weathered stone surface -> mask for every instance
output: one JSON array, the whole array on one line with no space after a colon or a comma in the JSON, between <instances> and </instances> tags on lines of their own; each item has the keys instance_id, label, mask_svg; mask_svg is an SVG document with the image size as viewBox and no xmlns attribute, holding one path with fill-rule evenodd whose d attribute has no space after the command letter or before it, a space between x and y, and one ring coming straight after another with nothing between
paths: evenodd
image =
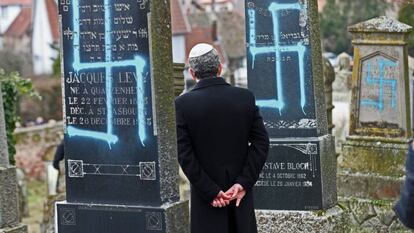
<instances>
[{"instance_id":1,"label":"weathered stone surface","mask_svg":"<svg viewBox=\"0 0 414 233\"><path fill-rule=\"evenodd\" d=\"M370 199L348 198L340 198L339 202L341 206L343 206L346 214L349 218L349 223L351 230L350 232L382 232L386 233L391 232L405 233L412 232L404 227L399 221L392 209L394 205L394 201L374 200Z\"/></svg>"},{"instance_id":2,"label":"weathered stone surface","mask_svg":"<svg viewBox=\"0 0 414 233\"><path fill-rule=\"evenodd\" d=\"M1 90L1 83L0 86L0 167L7 167L9 164L9 158L8 149L6 132L5 123L5 119L3 103L3 98Z\"/></svg>"},{"instance_id":3,"label":"weathered stone surface","mask_svg":"<svg viewBox=\"0 0 414 233\"><path fill-rule=\"evenodd\" d=\"M355 173L370 173L399 178L405 175L404 164L407 148L407 140L403 139L390 139L369 137L349 136L343 146L343 154L339 161L339 168L345 171L349 171Z\"/></svg>"},{"instance_id":4,"label":"weathered stone surface","mask_svg":"<svg viewBox=\"0 0 414 233\"><path fill-rule=\"evenodd\" d=\"M25 175L23 171L19 168L16 169L18 188L19 202L20 220L21 222L21 218L24 217L28 217L29 215L29 209L27 183Z\"/></svg>"},{"instance_id":5,"label":"weathered stone surface","mask_svg":"<svg viewBox=\"0 0 414 233\"><path fill-rule=\"evenodd\" d=\"M348 29L351 32L376 32L397 33L406 33L411 31L412 27L406 24L400 22L394 19L386 17L387 16L381 16L376 18L350 26Z\"/></svg>"},{"instance_id":6,"label":"weathered stone surface","mask_svg":"<svg viewBox=\"0 0 414 233\"><path fill-rule=\"evenodd\" d=\"M169 206L171 207L163 207L165 208L166 220L166 225L167 233L190 233L190 222L189 224L190 218L188 209L189 207L189 202L187 201L181 201L183 202L176 203L172 205Z\"/></svg>"},{"instance_id":7,"label":"weathered stone surface","mask_svg":"<svg viewBox=\"0 0 414 233\"><path fill-rule=\"evenodd\" d=\"M0 167L0 229L6 227L16 226L19 222L19 216L18 199L17 190L18 192L17 183L16 171L15 167L10 167L6 168Z\"/></svg>"},{"instance_id":8,"label":"weathered stone surface","mask_svg":"<svg viewBox=\"0 0 414 233\"><path fill-rule=\"evenodd\" d=\"M0 233L27 233L28 231L27 226L25 225L20 224L18 225L13 227L0 229Z\"/></svg>"},{"instance_id":9,"label":"weathered stone surface","mask_svg":"<svg viewBox=\"0 0 414 233\"><path fill-rule=\"evenodd\" d=\"M325 91L325 96L327 112L328 123L329 133L332 134L332 129L336 126L333 123L332 114L332 110L335 108L333 104L333 83L335 80L335 71L332 65L327 58L323 58L324 83L325 85L324 89Z\"/></svg>"},{"instance_id":10,"label":"weathered stone surface","mask_svg":"<svg viewBox=\"0 0 414 233\"><path fill-rule=\"evenodd\" d=\"M385 17L381 17L361 23L349 28L353 35L354 53L354 69L352 81L352 105L350 131L350 135L371 136L375 136L387 138L411 138L411 128L409 98L409 86L407 52L407 39L406 35L410 27ZM398 30L404 27L408 29Z\"/></svg>"},{"instance_id":11,"label":"weathered stone surface","mask_svg":"<svg viewBox=\"0 0 414 233\"><path fill-rule=\"evenodd\" d=\"M55 233L55 207L57 202L65 201L66 197L65 193L60 193L56 196L49 196L47 200L45 202L43 210L43 218L42 222L40 226L41 233Z\"/></svg>"},{"instance_id":12,"label":"weathered stone surface","mask_svg":"<svg viewBox=\"0 0 414 233\"><path fill-rule=\"evenodd\" d=\"M337 178L338 188L338 195L342 197L351 197L360 198L377 199L394 200L398 198L400 194L400 190L404 180L402 178L398 178L386 176L381 176L374 174L351 173L339 171Z\"/></svg>"},{"instance_id":13,"label":"weathered stone surface","mask_svg":"<svg viewBox=\"0 0 414 233\"><path fill-rule=\"evenodd\" d=\"M256 215L259 233L299 233L303 232L310 233L339 233L348 232L348 217L340 207L335 207L324 211L276 211L256 210Z\"/></svg>"},{"instance_id":14,"label":"weathered stone surface","mask_svg":"<svg viewBox=\"0 0 414 233\"><path fill-rule=\"evenodd\" d=\"M322 142L320 146L321 154L321 165L320 163L321 168L322 188L322 200L324 209L327 209L333 207L337 204L337 182L336 178L337 174L337 163L335 149L335 145L334 138L330 135L323 137L324 139L323 144Z\"/></svg>"}]
</instances>

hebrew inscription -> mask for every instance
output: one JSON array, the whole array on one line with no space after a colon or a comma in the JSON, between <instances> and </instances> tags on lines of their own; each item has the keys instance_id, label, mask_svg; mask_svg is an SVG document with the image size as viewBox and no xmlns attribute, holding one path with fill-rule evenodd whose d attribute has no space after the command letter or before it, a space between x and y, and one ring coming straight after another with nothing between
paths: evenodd
<instances>
[{"instance_id":1,"label":"hebrew inscription","mask_svg":"<svg viewBox=\"0 0 414 233\"><path fill-rule=\"evenodd\" d=\"M306 136L311 136L315 131L316 125L313 93L310 38L308 12L308 6L306 1L296 0L268 0L264 1L246 1L246 12L248 72L249 89L255 93L257 100L257 104L261 109L266 125L272 137L283 137L291 134Z\"/></svg>"},{"instance_id":2,"label":"hebrew inscription","mask_svg":"<svg viewBox=\"0 0 414 233\"><path fill-rule=\"evenodd\" d=\"M150 2L145 0L59 0L59 7L62 27L64 100L65 104L65 157L67 161L67 199L72 202L118 204L151 204L158 201L158 156L157 135L154 122L151 68L150 60L148 22Z\"/></svg>"}]
</instances>

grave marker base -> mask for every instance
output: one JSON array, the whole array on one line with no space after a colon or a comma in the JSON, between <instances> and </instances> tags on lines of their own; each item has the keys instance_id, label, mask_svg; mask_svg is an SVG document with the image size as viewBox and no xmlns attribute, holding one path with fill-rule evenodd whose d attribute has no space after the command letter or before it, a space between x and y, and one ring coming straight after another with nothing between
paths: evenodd
<instances>
[{"instance_id":1,"label":"grave marker base","mask_svg":"<svg viewBox=\"0 0 414 233\"><path fill-rule=\"evenodd\" d=\"M188 201L184 201L158 207L138 206L112 205L96 204L89 204L60 202L56 204L56 223L58 227L58 232L73 233L112 233L116 232L129 233L151 233L155 232L164 233L189 233Z\"/></svg>"},{"instance_id":2,"label":"grave marker base","mask_svg":"<svg viewBox=\"0 0 414 233\"><path fill-rule=\"evenodd\" d=\"M371 173L378 174L382 176L401 177L405 174L404 166L408 145L407 146L408 139L398 138L390 138L359 136L349 136L346 142L342 145L343 149L342 160L339 167L342 169L352 172L363 173Z\"/></svg>"},{"instance_id":3,"label":"grave marker base","mask_svg":"<svg viewBox=\"0 0 414 233\"><path fill-rule=\"evenodd\" d=\"M256 184L254 189L256 209L281 210L318 210L331 208L336 205L337 201L336 188L336 157L334 151L334 138L330 135L326 135L321 137L274 139L271 140L270 152L268 159Z\"/></svg>"},{"instance_id":4,"label":"grave marker base","mask_svg":"<svg viewBox=\"0 0 414 233\"><path fill-rule=\"evenodd\" d=\"M278 232L291 233L338 233L349 232L348 225L348 217L344 211L339 207L334 207L324 211L287 211L265 210L256 210L256 217L259 228L258 229L258 233L274 233Z\"/></svg>"}]
</instances>

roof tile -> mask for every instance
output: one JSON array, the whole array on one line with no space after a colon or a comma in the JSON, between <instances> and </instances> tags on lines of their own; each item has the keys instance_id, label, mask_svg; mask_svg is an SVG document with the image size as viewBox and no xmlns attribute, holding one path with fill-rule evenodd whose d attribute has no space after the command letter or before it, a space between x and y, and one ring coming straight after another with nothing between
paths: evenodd
<instances>
[{"instance_id":1,"label":"roof tile","mask_svg":"<svg viewBox=\"0 0 414 233\"><path fill-rule=\"evenodd\" d=\"M187 16L184 13L181 5L178 0L171 0L171 15L172 33L173 35L180 34L185 34L189 32L190 32L190 28Z\"/></svg>"},{"instance_id":2,"label":"roof tile","mask_svg":"<svg viewBox=\"0 0 414 233\"><path fill-rule=\"evenodd\" d=\"M9 27L4 34L5 37L10 37L19 38L25 35L30 29L32 22L32 12L31 8L22 8L21 12L19 14Z\"/></svg>"}]
</instances>

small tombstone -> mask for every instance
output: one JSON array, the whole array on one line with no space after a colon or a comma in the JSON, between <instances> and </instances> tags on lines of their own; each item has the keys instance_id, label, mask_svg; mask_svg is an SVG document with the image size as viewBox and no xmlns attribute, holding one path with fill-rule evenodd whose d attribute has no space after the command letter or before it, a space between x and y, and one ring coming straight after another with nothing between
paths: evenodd
<instances>
[{"instance_id":1,"label":"small tombstone","mask_svg":"<svg viewBox=\"0 0 414 233\"><path fill-rule=\"evenodd\" d=\"M354 63L352 83L352 95L349 137L343 145L343 157L340 165L341 169L355 173L370 174L376 174L381 176L400 177L404 176L404 163L408 140L411 136L410 103L407 51L407 34L411 31L411 27L407 25L386 17L379 17L348 27L353 36L354 52ZM367 193L365 197L371 197L376 194ZM396 198L395 194L391 196L385 198Z\"/></svg>"}]
</instances>

